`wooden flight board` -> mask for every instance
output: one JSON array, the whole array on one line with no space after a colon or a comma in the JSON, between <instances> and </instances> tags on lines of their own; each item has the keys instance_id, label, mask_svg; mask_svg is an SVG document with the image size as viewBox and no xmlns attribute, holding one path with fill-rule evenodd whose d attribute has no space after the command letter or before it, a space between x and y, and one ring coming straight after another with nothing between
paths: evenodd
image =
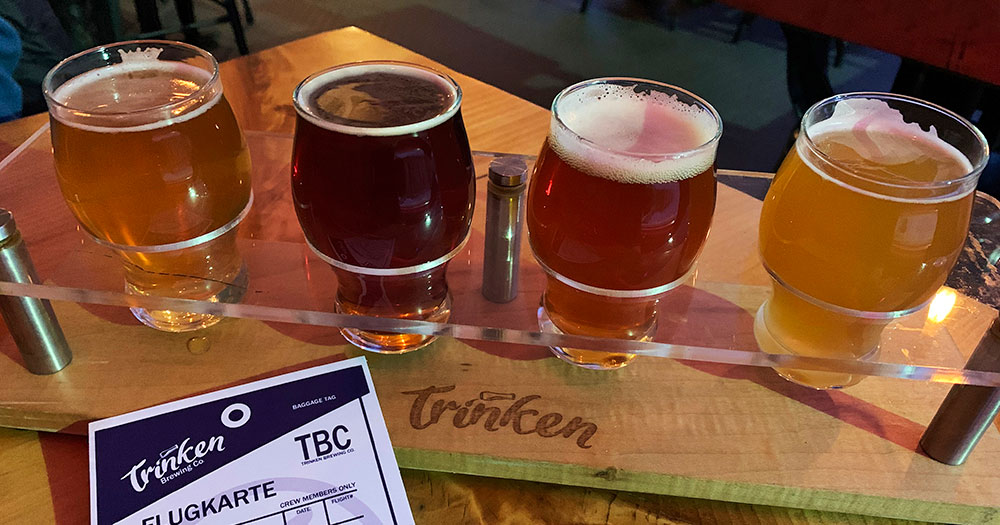
<instances>
[{"instance_id":1,"label":"wooden flight board","mask_svg":"<svg viewBox=\"0 0 1000 525\"><path fill-rule=\"evenodd\" d=\"M846 391L816 392L790 384L767 369L645 358L613 373L582 370L552 358L544 348L443 339L420 351L398 356L366 355L400 463L404 467L722 500L904 518L975 523L990 522L1000 499L1000 435L990 431L963 468L941 465L917 452L917 442L948 386L871 377ZM19 366L17 353L4 333L0 371L0 424L13 427L80 432L85 422L267 375L360 354L332 329L233 319L196 334L165 334L136 325L126 309L55 303L75 354L73 364L53 376L33 376ZM684 328L676 336L703 338L697 331L707 329L743 344L751 337L750 312L732 304L740 299L681 287L678 299L718 316L709 326ZM739 249L738 225L717 224L705 255ZM508 306L520 312L502 315L530 315L542 288L542 275L527 273L520 293L526 300ZM759 206L757 200L720 185L719 206L724 209ZM456 290L455 304L476 308L475 289ZM471 279L457 263L449 269L449 280Z\"/></svg>"},{"instance_id":2,"label":"wooden flight board","mask_svg":"<svg viewBox=\"0 0 1000 525\"><path fill-rule=\"evenodd\" d=\"M552 357L545 348L442 339L422 350L401 356L366 355L401 467L405 467L709 499L946 522L1000 523L1000 433L989 431L964 467L948 467L917 452L918 439L948 389L947 385L869 378L845 391L817 392L790 384L766 369L642 357L621 371L597 372L575 368ZM37 377L25 371L8 333L0 330L0 426L81 433L85 422L241 382L361 354L333 329L232 318L197 334L166 334L138 325L126 309L66 303L54 304L74 352L74 363L58 374ZM308 57L323 55L332 63L376 57L430 61L357 30L347 29L336 43L296 42L274 54L240 59L222 71L229 95L247 128L275 130L275 143L260 135L251 147L257 172L276 176L268 187L258 188L256 209L282 209L279 219L250 217L241 231L244 249L260 251L251 260L251 303L266 304L296 290L266 284L311 264L313 283L297 308L330 308L333 291L330 271L311 258L287 213L287 137L291 123L287 97L294 83L319 67ZM752 312L767 293L768 277L758 263L755 239L760 201L720 184L716 218L695 279L717 284L677 288L665 304L660 330L664 340L729 348L752 348ZM548 122L543 110L460 75L467 97L465 114L474 148L532 153L539 143ZM482 251L483 185L472 240L447 273L455 295L454 322L484 325L531 321L544 279L524 246L519 300L499 307L478 296L474 262ZM946 325L958 349L967 356L996 312L962 297ZM72 285L87 276L87 268L108 255L86 248L42 263L51 284ZM52 207L25 215L40 219L25 235L32 248L44 253L48 230L65 208ZM280 80L256 89L232 89L234 79L252 87L264 73ZM80 233L64 232L55 240L79 242Z\"/></svg>"}]
</instances>

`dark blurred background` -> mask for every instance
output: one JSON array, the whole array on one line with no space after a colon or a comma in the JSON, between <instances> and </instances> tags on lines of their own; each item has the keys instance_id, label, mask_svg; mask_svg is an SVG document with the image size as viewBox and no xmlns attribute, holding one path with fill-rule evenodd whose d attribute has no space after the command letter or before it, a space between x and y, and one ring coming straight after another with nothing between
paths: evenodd
<instances>
[{"instance_id":1,"label":"dark blurred background","mask_svg":"<svg viewBox=\"0 0 1000 525\"><path fill-rule=\"evenodd\" d=\"M723 117L725 129L718 156L720 168L773 171L786 151L801 112L813 102L832 93L864 90L905 92L945 105L978 123L995 147L999 133L996 114L1000 98L996 85L853 42L825 36L801 26L818 27L816 15L790 25L732 6L765 5L764 13L783 2L677 0L67 0L0 0L0 15L20 35L21 54L12 75L23 95L22 115L45 111L39 83L46 70L62 57L93 45L150 34L185 40L205 48L223 60L328 30L353 24L547 108L561 88L585 78L613 75L652 78L685 87L710 101ZM0 44L0 66L4 65L5 47ZM995 19L993 6L983 21ZM10 96L0 81L0 96Z\"/></svg>"}]
</instances>

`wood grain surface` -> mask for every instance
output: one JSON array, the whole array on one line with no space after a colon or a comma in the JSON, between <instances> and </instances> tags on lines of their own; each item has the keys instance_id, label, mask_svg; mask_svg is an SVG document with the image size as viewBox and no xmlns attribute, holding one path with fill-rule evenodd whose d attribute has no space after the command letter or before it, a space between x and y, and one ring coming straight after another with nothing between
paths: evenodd
<instances>
[{"instance_id":1,"label":"wood grain surface","mask_svg":"<svg viewBox=\"0 0 1000 525\"><path fill-rule=\"evenodd\" d=\"M358 28L348 27L322 37L312 37L288 43L266 51L235 59L224 64L221 70L225 93L245 130L270 131L292 134L296 114L292 102L292 92L301 80L319 70L347 62L365 60L398 60L430 66L448 73L457 81L463 91L462 112L472 149L504 152L537 153L548 130L549 114L547 110L460 73L400 46L374 36Z\"/></svg>"},{"instance_id":2,"label":"wood grain surface","mask_svg":"<svg viewBox=\"0 0 1000 525\"><path fill-rule=\"evenodd\" d=\"M442 339L425 349L399 357L366 354L401 467L525 480L506 481L451 474L407 472L406 483L418 522L646 523L875 523L856 514L967 523L1000 522L1000 435L991 431L964 467L946 467L918 453L916 443L948 387L872 377L844 392L815 392L785 382L769 370L647 358L611 375L576 369L550 357L546 349ZM55 303L74 351L74 363L54 376L32 376L24 370L8 335L0 331L0 425L81 432L82 422L285 371L360 354L331 329L232 319L195 335L158 333L136 324L126 309ZM752 311L767 293L768 279L756 259L756 223L760 202L740 192L720 185L717 220L701 261L697 277L708 286L678 289L660 322L669 337L738 348L752 341ZM380 58L441 65L356 28L345 28L222 64L225 90L245 130L287 138L295 122L290 93L302 78L324 67L352 60ZM453 71L464 92L463 112L473 149L533 154L548 130L548 111ZM47 437L23 431L0 431L0 463L17 467L0 471L0 494L11 494L12 515L27 516L34 510L79 517L63 507L57 473L70 472L44 453ZM506 309L481 301L474 287L456 287L456 323L487 315L498 321L532 315L543 285L541 273L523 275L522 300ZM970 352L994 312L961 301L952 319L954 344L961 353ZM255 274L266 279L299 269L306 254L301 244L265 243L272 263ZM481 238L450 265L449 280L470 282L478 276L460 260L478 257ZM0 139L28 136L42 117L0 126ZM79 469L79 437L55 436L68 452L59 457ZM485 418L470 424L469 411L494 412L512 415L489 429ZM54 268L86 264L85 254L39 263ZM277 237L298 235L293 221L250 228L275 228ZM590 487L586 489L538 484L530 481Z\"/></svg>"},{"instance_id":3,"label":"wood grain surface","mask_svg":"<svg viewBox=\"0 0 1000 525\"><path fill-rule=\"evenodd\" d=\"M684 524L779 525L806 524L829 525L902 525L917 522L845 514L596 489L415 470L403 468L402 476L413 515L417 524L458 524L481 525L525 524L634 525L655 523L665 525ZM86 439L80 436L41 433L0 428L0 494L4 495L0 523L15 525L31 524L80 525L89 523L89 506Z\"/></svg>"}]
</instances>

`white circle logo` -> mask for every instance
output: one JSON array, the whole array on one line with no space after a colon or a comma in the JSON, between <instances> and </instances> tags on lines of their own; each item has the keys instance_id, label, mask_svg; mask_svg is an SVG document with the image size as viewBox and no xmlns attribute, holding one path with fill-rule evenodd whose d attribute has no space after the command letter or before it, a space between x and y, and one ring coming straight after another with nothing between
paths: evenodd
<instances>
[{"instance_id":1,"label":"white circle logo","mask_svg":"<svg viewBox=\"0 0 1000 525\"><path fill-rule=\"evenodd\" d=\"M223 410L221 417L221 421L227 428L237 428L242 426L250 419L251 411L249 407L242 403L234 403Z\"/></svg>"}]
</instances>

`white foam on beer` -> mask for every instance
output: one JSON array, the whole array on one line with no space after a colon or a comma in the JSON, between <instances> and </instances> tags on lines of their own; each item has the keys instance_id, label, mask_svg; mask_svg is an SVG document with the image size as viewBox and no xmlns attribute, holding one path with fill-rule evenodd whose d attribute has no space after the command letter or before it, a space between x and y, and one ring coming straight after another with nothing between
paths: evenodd
<instances>
[{"instance_id":1,"label":"white foam on beer","mask_svg":"<svg viewBox=\"0 0 1000 525\"><path fill-rule=\"evenodd\" d=\"M300 87L296 96L296 108L301 116L315 125L333 131L358 136L396 136L419 132L432 128L450 119L459 109L460 105L454 103L444 112L432 118L423 121L401 126L375 127L353 126L332 122L315 115L309 111L314 92L327 86L334 81L344 78L358 77L370 73L388 73L419 78L440 85L448 92L453 94L452 101L457 100L459 95L455 87L448 81L432 71L400 64L377 63L369 64L350 65L334 69L316 76Z\"/></svg>"},{"instance_id":2,"label":"white foam on beer","mask_svg":"<svg viewBox=\"0 0 1000 525\"><path fill-rule=\"evenodd\" d=\"M933 124L926 131L916 122L907 123L901 113L882 99L849 98L837 102L832 117L812 125L807 132L813 144L821 143L826 135L836 135L836 142L852 149L866 160L882 165L900 165L915 161L927 156L927 150L935 149L951 158L968 173L972 171L972 164L959 150L941 138ZM804 141L800 140L795 145L800 158L824 179L850 190L873 197L898 202L942 202L961 199L975 189L975 185L955 184L966 191L927 199L916 199L880 194L855 187L830 175L824 170L815 165L814 155L807 150ZM900 185L892 181L884 181L888 184ZM924 143L918 147L916 143Z\"/></svg>"},{"instance_id":3,"label":"white foam on beer","mask_svg":"<svg viewBox=\"0 0 1000 525\"><path fill-rule=\"evenodd\" d=\"M656 91L638 93L630 86L599 84L580 88L559 98L550 133L549 146L570 166L587 174L623 183L648 184L676 181L692 177L710 168L714 161L717 142L711 143L719 131L719 124L714 114L708 110L682 102L674 95ZM556 111L565 127L556 122Z\"/></svg>"},{"instance_id":4,"label":"white foam on beer","mask_svg":"<svg viewBox=\"0 0 1000 525\"><path fill-rule=\"evenodd\" d=\"M130 91L124 95L164 91L164 79L182 79L195 82L199 87L204 86L211 80L212 73L194 65L176 61L158 60L162 49L149 48L144 50L119 51L122 62L86 72L67 81L57 88L52 95L53 100L74 112L89 114L99 118L116 119L121 112L120 120L126 125L118 126L101 126L86 124L70 119L60 118L61 111L53 111L57 119L65 125L84 130L105 133L135 132L157 129L195 118L208 111L221 99L222 89L217 89L211 98L191 109L182 104L184 100L198 92L197 88L182 98L164 103L127 106L127 100L120 106L92 107L97 94L106 95L105 100L113 98L117 101L121 96L115 83L109 80L123 78L132 73L157 71L166 74L147 79L137 78L126 79ZM137 125L129 125L128 122L142 119L142 114L162 108L164 118ZM102 87L108 91L102 93L94 92ZM171 109L174 104L181 107Z\"/></svg>"}]
</instances>

